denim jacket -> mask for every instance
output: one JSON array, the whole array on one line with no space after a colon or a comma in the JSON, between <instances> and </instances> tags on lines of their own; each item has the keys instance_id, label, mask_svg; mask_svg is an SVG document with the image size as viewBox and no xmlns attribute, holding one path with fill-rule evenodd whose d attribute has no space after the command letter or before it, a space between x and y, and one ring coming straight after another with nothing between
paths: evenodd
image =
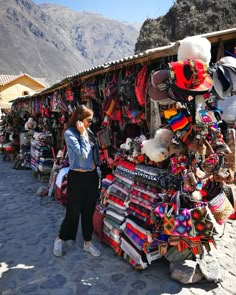
<instances>
[{"instance_id":1,"label":"denim jacket","mask_svg":"<svg viewBox=\"0 0 236 295\"><path fill-rule=\"evenodd\" d=\"M89 129L87 130L89 137L81 136L79 132L76 128L71 127L66 130L64 134L69 160L70 165L70 169L92 170L93 161L96 166L101 165L100 160L99 149L98 145L97 140L93 132Z\"/></svg>"}]
</instances>

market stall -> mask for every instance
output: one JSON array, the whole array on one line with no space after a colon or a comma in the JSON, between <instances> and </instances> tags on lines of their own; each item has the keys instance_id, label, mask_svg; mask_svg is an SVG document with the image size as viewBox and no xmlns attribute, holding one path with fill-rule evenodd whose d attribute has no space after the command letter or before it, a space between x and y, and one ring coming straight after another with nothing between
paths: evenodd
<instances>
[{"instance_id":1,"label":"market stall","mask_svg":"<svg viewBox=\"0 0 236 295\"><path fill-rule=\"evenodd\" d=\"M225 223L235 211L234 181L235 165L235 122L224 120L225 107L219 107L219 100L226 100L235 94L235 57L224 59L224 55L212 63L211 44L204 36L199 36L188 43L185 39L173 45L158 49L138 57L96 68L65 79L53 87L27 98L23 98L12 106L14 110L27 110L34 117L40 127L42 118L46 119L48 127L52 135L52 146L56 154L63 146L62 132L69 117L78 104L85 104L94 110L94 115L92 128L98 139L102 164L102 180L100 200L95 213L94 224L95 232L100 240L111 246L117 254L125 259L137 269L145 269L155 260L164 257L170 262L188 259L197 262L216 245L216 238L222 235ZM39 151L35 149L39 144L32 141L33 160ZM53 185L50 181L50 195L53 195ZM58 167L62 169L69 165L64 163ZM64 194L62 203L66 204ZM47 132L43 126L41 131ZM209 38L216 38L214 34ZM216 51L215 56L219 57Z\"/></svg>"}]
</instances>

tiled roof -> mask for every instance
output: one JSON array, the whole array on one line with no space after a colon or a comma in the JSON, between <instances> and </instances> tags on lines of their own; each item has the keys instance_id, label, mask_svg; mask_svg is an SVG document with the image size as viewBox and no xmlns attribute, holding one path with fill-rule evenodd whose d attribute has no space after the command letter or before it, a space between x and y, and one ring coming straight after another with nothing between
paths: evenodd
<instances>
[{"instance_id":1,"label":"tiled roof","mask_svg":"<svg viewBox=\"0 0 236 295\"><path fill-rule=\"evenodd\" d=\"M4 102L1 102L0 100L0 108L3 109L11 109L11 106L12 104Z\"/></svg>"},{"instance_id":2,"label":"tiled roof","mask_svg":"<svg viewBox=\"0 0 236 295\"><path fill-rule=\"evenodd\" d=\"M3 85L11 81L16 79L16 78L20 76L18 75L19 76L13 75L0 75L0 85Z\"/></svg>"},{"instance_id":3,"label":"tiled roof","mask_svg":"<svg viewBox=\"0 0 236 295\"><path fill-rule=\"evenodd\" d=\"M48 87L49 87L51 83L50 83L45 79L47 78L35 78L27 74L22 73L18 75L0 75L0 85L4 85L9 83L20 78L24 76L28 76L30 78L34 80L43 86Z\"/></svg>"}]
</instances>

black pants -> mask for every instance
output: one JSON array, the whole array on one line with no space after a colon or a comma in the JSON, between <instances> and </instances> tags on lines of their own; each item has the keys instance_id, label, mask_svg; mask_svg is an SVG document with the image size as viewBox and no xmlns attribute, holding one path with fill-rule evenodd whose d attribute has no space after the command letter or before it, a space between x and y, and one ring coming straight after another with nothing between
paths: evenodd
<instances>
[{"instance_id":1,"label":"black pants","mask_svg":"<svg viewBox=\"0 0 236 295\"><path fill-rule=\"evenodd\" d=\"M80 214L81 216L81 220L82 232L84 241L91 241L93 230L93 215L95 208L98 195L98 183L99 179L98 174L96 169L88 172L82 172L71 170L69 170L68 175L67 189L68 197L68 201L66 210L66 214L61 226L59 234L59 238L63 240L76 240L76 238L79 222Z\"/></svg>"}]
</instances>

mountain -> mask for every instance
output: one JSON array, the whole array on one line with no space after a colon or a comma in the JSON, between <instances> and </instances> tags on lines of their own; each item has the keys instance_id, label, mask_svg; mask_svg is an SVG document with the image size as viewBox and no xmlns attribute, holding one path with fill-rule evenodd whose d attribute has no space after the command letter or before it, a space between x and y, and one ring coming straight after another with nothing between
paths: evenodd
<instances>
[{"instance_id":1,"label":"mountain","mask_svg":"<svg viewBox=\"0 0 236 295\"><path fill-rule=\"evenodd\" d=\"M52 4L46 4L36 5L32 0L0 0L0 74L11 74L16 75L23 72L33 76L49 78L48 80L60 79L64 77L106 62L123 58L134 54L134 48L138 35L138 31L136 27L131 25L106 18L101 15L87 12L76 12L65 7Z\"/></svg>"},{"instance_id":2,"label":"mountain","mask_svg":"<svg viewBox=\"0 0 236 295\"><path fill-rule=\"evenodd\" d=\"M135 54L151 48L163 46L170 44L172 42L183 39L187 36L190 36L212 32L236 27L236 0L230 0L224 1L220 0L176 0L173 6L169 10L167 14L156 19L147 19L142 25L137 42L135 45Z\"/></svg>"}]
</instances>

